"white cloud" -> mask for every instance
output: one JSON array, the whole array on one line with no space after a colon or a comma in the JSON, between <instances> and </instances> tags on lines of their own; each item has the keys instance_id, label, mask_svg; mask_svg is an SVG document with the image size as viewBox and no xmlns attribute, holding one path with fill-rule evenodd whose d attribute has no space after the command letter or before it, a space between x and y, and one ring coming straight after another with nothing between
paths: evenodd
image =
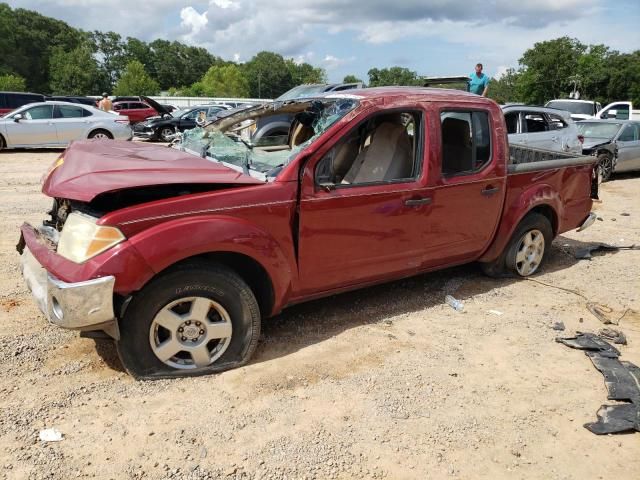
<instances>
[{"instance_id":1,"label":"white cloud","mask_svg":"<svg viewBox=\"0 0 640 480\"><path fill-rule=\"evenodd\" d=\"M213 5L217 6L223 9L238 9L240 5L238 3L231 0L211 0L210 4Z\"/></svg>"},{"instance_id":2,"label":"white cloud","mask_svg":"<svg viewBox=\"0 0 640 480\"><path fill-rule=\"evenodd\" d=\"M327 54L322 61L323 66L328 70L333 70L352 62L355 60L355 57L345 58L339 58L333 55Z\"/></svg>"},{"instance_id":3,"label":"white cloud","mask_svg":"<svg viewBox=\"0 0 640 480\"><path fill-rule=\"evenodd\" d=\"M184 35L185 39L191 39L205 28L208 22L207 16L207 12L200 14L192 7L191 6L184 8L180 11L181 27L186 29L190 32Z\"/></svg>"}]
</instances>

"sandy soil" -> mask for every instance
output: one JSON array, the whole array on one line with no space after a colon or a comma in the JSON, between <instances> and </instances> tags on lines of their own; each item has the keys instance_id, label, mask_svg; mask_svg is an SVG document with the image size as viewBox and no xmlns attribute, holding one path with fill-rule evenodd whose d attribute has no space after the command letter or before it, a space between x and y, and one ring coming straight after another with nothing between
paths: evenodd
<instances>
[{"instance_id":1,"label":"sandy soil","mask_svg":"<svg viewBox=\"0 0 640 480\"><path fill-rule=\"evenodd\" d=\"M59 151L0 152L0 368L0 478L14 479L231 478L342 478L436 479L445 478L636 479L640 470L640 433L598 437L586 430L582 424L595 420L598 408L607 402L603 378L583 353L556 343L553 323L563 321L568 335L576 331L597 331L604 326L585 309L585 301L577 295L529 281L486 279L473 264L297 306L266 322L255 360L246 367L215 376L174 381L136 382L122 371L111 343L93 341L48 325L35 306L21 281L15 244L22 221L40 222L51 202L39 192L39 180ZM611 306L613 318L630 309L618 325L630 340L621 357L640 365L640 251L623 251L575 261L573 251L591 242L640 243L640 174L615 179L602 187L602 203L596 206L602 220L583 233L565 233L554 242L547 266L535 279L581 292L591 300ZM37 439L39 430L55 426L65 436L61 442L44 444ZM457 313L442 302L448 292L465 301L465 312Z\"/></svg>"}]
</instances>

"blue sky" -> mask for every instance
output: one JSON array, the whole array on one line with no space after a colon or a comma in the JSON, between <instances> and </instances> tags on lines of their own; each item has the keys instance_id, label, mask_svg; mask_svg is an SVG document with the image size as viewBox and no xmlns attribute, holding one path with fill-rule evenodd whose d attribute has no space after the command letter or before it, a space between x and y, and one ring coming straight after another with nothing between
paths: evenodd
<instances>
[{"instance_id":1,"label":"blue sky","mask_svg":"<svg viewBox=\"0 0 640 480\"><path fill-rule=\"evenodd\" d=\"M603 43L619 51L627 52L640 49L640 0L487 0L483 1L409 0L373 0L361 1L323 0L185 0L156 0L135 3L129 0L8 0L9 6L32 9L86 30L112 30L124 36L132 36L148 41L158 38L180 41L204 47L223 58L245 61L258 51L269 50L326 68L330 81L341 81L344 75L353 73L366 81L369 67L403 66L424 75L457 75L470 73L477 62L485 64L485 72L492 76L498 75L508 67L516 67L521 54L536 42L568 35L588 44Z\"/></svg>"}]
</instances>

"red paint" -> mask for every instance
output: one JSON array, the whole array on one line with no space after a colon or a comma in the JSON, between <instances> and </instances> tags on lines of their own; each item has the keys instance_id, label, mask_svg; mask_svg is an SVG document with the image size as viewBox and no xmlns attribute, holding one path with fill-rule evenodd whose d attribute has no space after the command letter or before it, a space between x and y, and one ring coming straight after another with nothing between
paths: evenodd
<instances>
[{"instance_id":1,"label":"red paint","mask_svg":"<svg viewBox=\"0 0 640 480\"><path fill-rule=\"evenodd\" d=\"M592 166L569 167L507 176L508 147L502 113L494 101L455 91L389 88L360 90L357 94L363 97L359 107L334 125L285 168L274 182L263 183L223 166L164 147L118 142L77 142L66 151L64 164L48 178L43 189L47 195L88 201L104 191L130 187L170 183L223 183L229 188L151 202L107 213L98 223L119 227L129 240L80 266L65 260L38 242L34 233L23 226L27 245L48 270L65 281L76 281L114 273L117 279L116 293L132 294L157 274L180 260L210 252L231 252L251 257L265 269L272 281L275 297L274 314L291 303L479 259L492 260L503 250L517 224L533 208L546 206L557 216L556 234L578 227L591 209L590 188ZM320 158L357 123L374 113L396 108L421 110L424 122L424 161L420 177L412 181L334 189L328 192L314 186L313 171ZM484 169L472 175L444 178L440 173L440 110L455 108L488 110L491 122L492 158ZM431 204L408 207L404 201L430 197ZM481 194L485 188L498 189L491 196Z\"/></svg>"},{"instance_id":2,"label":"red paint","mask_svg":"<svg viewBox=\"0 0 640 480\"><path fill-rule=\"evenodd\" d=\"M122 101L120 102L114 102L112 109L120 114L128 117L131 123L135 123L143 121L147 118L159 115L159 112L144 102L140 101ZM143 104L146 108L126 108L129 103Z\"/></svg>"}]
</instances>

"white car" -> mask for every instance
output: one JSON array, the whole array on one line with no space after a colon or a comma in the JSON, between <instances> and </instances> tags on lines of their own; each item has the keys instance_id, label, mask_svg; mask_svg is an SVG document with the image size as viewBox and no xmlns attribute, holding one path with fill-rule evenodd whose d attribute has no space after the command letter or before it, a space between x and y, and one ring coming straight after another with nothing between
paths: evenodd
<instances>
[{"instance_id":1,"label":"white car","mask_svg":"<svg viewBox=\"0 0 640 480\"><path fill-rule=\"evenodd\" d=\"M582 143L583 139L571 117L569 112L550 108L521 105L507 105L502 107L506 122L509 142L513 144L520 144L542 149L572 153L579 155L582 153Z\"/></svg>"},{"instance_id":2,"label":"white car","mask_svg":"<svg viewBox=\"0 0 640 480\"><path fill-rule=\"evenodd\" d=\"M113 112L106 112L90 106L66 102L53 101L27 104L0 118L0 148L30 148L53 147L66 147L71 141L90 138L131 140L133 134L128 117L119 115Z\"/></svg>"},{"instance_id":3,"label":"white car","mask_svg":"<svg viewBox=\"0 0 640 480\"><path fill-rule=\"evenodd\" d=\"M603 108L599 102L589 100L571 99L555 99L546 103L544 107L567 111L569 112L573 120L580 120L592 118Z\"/></svg>"},{"instance_id":4,"label":"white car","mask_svg":"<svg viewBox=\"0 0 640 480\"><path fill-rule=\"evenodd\" d=\"M626 120L640 120L640 110L634 110L632 102L614 102L606 106L596 114L594 118L603 119Z\"/></svg>"}]
</instances>

